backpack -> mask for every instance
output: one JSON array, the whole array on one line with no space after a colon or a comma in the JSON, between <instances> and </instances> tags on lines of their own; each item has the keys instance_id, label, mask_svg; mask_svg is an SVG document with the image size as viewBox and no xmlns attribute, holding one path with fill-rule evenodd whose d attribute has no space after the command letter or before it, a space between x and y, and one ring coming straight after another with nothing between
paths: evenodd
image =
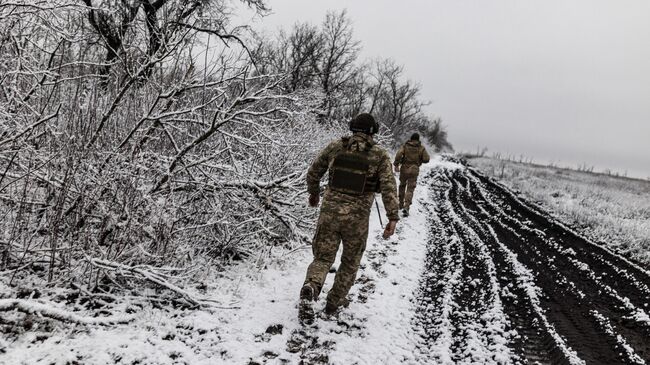
<instances>
[{"instance_id":1,"label":"backpack","mask_svg":"<svg viewBox=\"0 0 650 365\"><path fill-rule=\"evenodd\" d=\"M404 155L402 160L402 164L407 165L420 165L422 158L422 150L421 145L412 145L407 143L404 147Z\"/></svg>"}]
</instances>

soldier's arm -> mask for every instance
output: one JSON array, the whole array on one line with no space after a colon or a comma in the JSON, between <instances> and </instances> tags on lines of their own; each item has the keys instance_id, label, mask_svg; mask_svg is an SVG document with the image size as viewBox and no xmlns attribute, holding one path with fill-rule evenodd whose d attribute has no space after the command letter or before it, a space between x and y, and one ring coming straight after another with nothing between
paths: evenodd
<instances>
[{"instance_id":1,"label":"soldier's arm","mask_svg":"<svg viewBox=\"0 0 650 365\"><path fill-rule=\"evenodd\" d=\"M394 166L399 166L404 156L404 146L401 146L398 151L393 162Z\"/></svg>"},{"instance_id":2,"label":"soldier's arm","mask_svg":"<svg viewBox=\"0 0 650 365\"><path fill-rule=\"evenodd\" d=\"M426 148L422 147L423 152L422 153L422 163L428 163L430 160L430 156L427 151Z\"/></svg>"},{"instance_id":3,"label":"soldier's arm","mask_svg":"<svg viewBox=\"0 0 650 365\"><path fill-rule=\"evenodd\" d=\"M330 158L333 152L336 147L336 142L332 142L326 148L322 150L313 162L308 170L306 178L307 182L308 193L311 195L315 194L319 194L320 190L320 182L322 178L327 171L329 164Z\"/></svg>"},{"instance_id":4,"label":"soldier's arm","mask_svg":"<svg viewBox=\"0 0 650 365\"><path fill-rule=\"evenodd\" d=\"M394 175L393 175L390 157L385 151L383 154L378 172L380 183L382 200L385 208L388 219L395 221L399 220L398 205L397 189Z\"/></svg>"}]
</instances>

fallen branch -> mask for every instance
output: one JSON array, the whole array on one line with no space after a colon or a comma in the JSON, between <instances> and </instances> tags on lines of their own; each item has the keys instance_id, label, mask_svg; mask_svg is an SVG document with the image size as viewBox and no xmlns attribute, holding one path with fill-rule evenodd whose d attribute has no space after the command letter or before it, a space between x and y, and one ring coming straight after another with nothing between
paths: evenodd
<instances>
[{"instance_id":1,"label":"fallen branch","mask_svg":"<svg viewBox=\"0 0 650 365\"><path fill-rule=\"evenodd\" d=\"M54 307L53 304L46 304L34 301L19 299L0 299L0 311L6 311L17 310L24 313L31 314L35 314L38 316L54 319L66 322L71 322L79 324L94 324L103 325L127 323L133 320L136 316L118 316L96 317L86 317Z\"/></svg>"},{"instance_id":2,"label":"fallen branch","mask_svg":"<svg viewBox=\"0 0 650 365\"><path fill-rule=\"evenodd\" d=\"M107 270L114 271L118 273L125 273L133 274L163 287L181 296L187 302L194 306L199 307L212 306L208 303L197 299L181 288L169 282L159 273L154 272L143 266L130 266L102 259L93 258L89 259L90 263L97 267Z\"/></svg>"}]
</instances>

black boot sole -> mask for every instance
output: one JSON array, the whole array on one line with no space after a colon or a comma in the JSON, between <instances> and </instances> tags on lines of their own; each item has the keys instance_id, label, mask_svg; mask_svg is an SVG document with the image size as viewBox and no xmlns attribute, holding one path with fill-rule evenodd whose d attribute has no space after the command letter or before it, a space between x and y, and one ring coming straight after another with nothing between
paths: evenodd
<instances>
[{"instance_id":1,"label":"black boot sole","mask_svg":"<svg viewBox=\"0 0 650 365\"><path fill-rule=\"evenodd\" d=\"M314 299L314 291L312 287L306 285L304 286L303 286L300 292L300 299L304 301L313 301Z\"/></svg>"}]
</instances>

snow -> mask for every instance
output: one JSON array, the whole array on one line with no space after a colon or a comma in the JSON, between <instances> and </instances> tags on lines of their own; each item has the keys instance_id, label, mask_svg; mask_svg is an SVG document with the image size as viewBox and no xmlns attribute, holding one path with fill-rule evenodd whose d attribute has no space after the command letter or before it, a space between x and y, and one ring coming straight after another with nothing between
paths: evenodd
<instances>
[{"instance_id":1,"label":"snow","mask_svg":"<svg viewBox=\"0 0 650 365\"><path fill-rule=\"evenodd\" d=\"M134 322L111 327L93 326L67 326L56 322L54 332L33 331L18 337L14 342L0 341L0 364L66 364L76 362L87 364L244 364L252 361L276 361L299 362L301 353L290 352L287 344L301 327L297 317L298 294L311 258L310 246L289 252L279 252L262 263L247 262L231 267L224 272L214 274L214 280L208 284L206 299L224 303L224 309L200 310L180 310L145 307L137 313ZM412 327L413 299L421 276L427 241L427 216L422 205L428 189L421 187L416 190L410 216L398 222L397 233L387 241L380 237L382 232L376 212L371 213L369 241L358 277L374 285L365 303L355 300L339 314L338 320L327 320L318 316L312 334L325 348L331 364L414 363L419 336ZM330 274L320 298L315 307L317 313L322 312L326 292L332 284L334 275ZM356 283L349 294L357 299L364 285ZM266 333L269 326L282 325L281 333ZM421 176L441 160L435 158L432 164L423 166Z\"/></svg>"},{"instance_id":2,"label":"snow","mask_svg":"<svg viewBox=\"0 0 650 365\"><path fill-rule=\"evenodd\" d=\"M646 363L634 350L621 335L616 333L611 323L607 318L597 311L593 309L592 314L600 323L600 324L605 330L608 335L615 337L618 343L626 353L627 357L634 362L634 364L642 365Z\"/></svg>"},{"instance_id":3,"label":"snow","mask_svg":"<svg viewBox=\"0 0 650 365\"><path fill-rule=\"evenodd\" d=\"M409 217L400 221L397 234L386 242L380 238L371 238L371 249L393 244L394 253L388 257L382 268L385 275L381 275L375 272L368 272L366 275L375 282L375 292L365 304L348 308L348 313L354 310L354 316L360 318L365 325L364 336L337 339L337 345L330 355L331 364L351 364L357 362L362 364L400 363L413 360L417 335L411 327L413 312L412 298L418 285L418 281L421 274L423 260L426 252L427 228L426 214L422 206L422 201L428 189L421 187L416 189ZM371 232L380 230L377 221L371 220ZM428 168L422 168L421 176L427 173Z\"/></svg>"},{"instance_id":4,"label":"snow","mask_svg":"<svg viewBox=\"0 0 650 365\"><path fill-rule=\"evenodd\" d=\"M439 154L435 154L431 159L430 162L430 166L434 166L447 170L460 170L466 168L462 164L445 159L444 155Z\"/></svg>"},{"instance_id":5,"label":"snow","mask_svg":"<svg viewBox=\"0 0 650 365\"><path fill-rule=\"evenodd\" d=\"M219 305L194 310L150 305L140 308L132 315L119 312L93 317L82 308L69 309L61 303L51 303L42 298L25 300L3 299L0 286L0 308L14 306L33 316L44 316L34 321L36 327L12 337L0 339L0 364L152 364L293 364L302 361L335 364L415 364L424 363L447 364L511 364L519 360L509 344L517 335L504 312L502 297L515 296L510 290L516 286L523 290L543 328L550 333L572 365L584 363L548 320L540 303L542 292L535 284L535 276L499 238L491 226L487 230L516 276L516 281L502 288L497 278L497 271L489 250L471 224L458 215L449 200L437 201L431 199L423 178L434 168L459 169L463 166L435 156L431 163L422 167L420 185L415 194L410 216L399 221L396 235L387 240L381 238L382 228L374 208L370 218L370 232L367 247L356 282L350 293L353 302L334 319L322 315L326 296L335 276L330 274L318 302L314 306L317 316L314 325L304 326L298 322L298 294L312 256L309 245L289 250L274 250L247 261L211 273L201 300ZM425 272L424 267L432 232L444 225L442 218L431 212L432 207L447 211L453 223L449 239L440 240L441 272ZM643 325L650 323L647 309L639 308L604 284L599 284L602 291L612 294L630 314L628 319ZM479 310L472 311L460 302L461 290L486 289L486 299ZM436 335L425 341L416 316L416 305L430 306L427 319L435 329ZM475 257L486 272L486 277L463 277L463 255ZM418 297L421 281L425 277L433 279L441 288L440 296L429 300ZM582 262L573 249L560 251L589 278L597 274ZM629 343L620 335L616 340L631 359L640 360ZM602 314L593 312L603 326L615 334L613 325ZM4 320L10 321L23 314L13 311L0 312ZM178 287L179 291L191 296L197 294L194 287ZM46 319L71 317L77 325ZM462 344L456 343L459 331L463 336ZM132 320L128 323L101 325Z\"/></svg>"},{"instance_id":6,"label":"snow","mask_svg":"<svg viewBox=\"0 0 650 365\"><path fill-rule=\"evenodd\" d=\"M474 158L469 162L484 173L497 179L512 190L519 191L531 201L537 202L548 211L553 212L559 219L572 225L572 230L576 230L590 239L639 263L647 269L650 265L650 181L624 178L551 167L519 163L488 158Z\"/></svg>"},{"instance_id":7,"label":"snow","mask_svg":"<svg viewBox=\"0 0 650 365\"><path fill-rule=\"evenodd\" d=\"M517 276L517 284L523 289L532 305L535 312L548 332L554 339L556 343L560 348L571 364L586 364L583 360L579 358L576 352L568 346L563 338L556 331L546 317L543 309L540 304L540 297L542 294L540 288L535 285L533 273L524 265L518 260L517 255L508 248L504 243L500 241L496 233L492 227L488 226L488 231L498 245L516 274ZM479 206L483 213L489 214L484 208ZM479 186L482 195L488 194ZM515 231L515 236L519 236Z\"/></svg>"},{"instance_id":8,"label":"snow","mask_svg":"<svg viewBox=\"0 0 650 365\"><path fill-rule=\"evenodd\" d=\"M0 311L6 311L15 309L27 313L35 313L36 315L54 318L76 323L91 324L102 324L123 323L130 322L134 317L130 315L123 315L104 317L83 317L73 313L60 309L50 303L43 303L20 299L0 299Z\"/></svg>"}]
</instances>

